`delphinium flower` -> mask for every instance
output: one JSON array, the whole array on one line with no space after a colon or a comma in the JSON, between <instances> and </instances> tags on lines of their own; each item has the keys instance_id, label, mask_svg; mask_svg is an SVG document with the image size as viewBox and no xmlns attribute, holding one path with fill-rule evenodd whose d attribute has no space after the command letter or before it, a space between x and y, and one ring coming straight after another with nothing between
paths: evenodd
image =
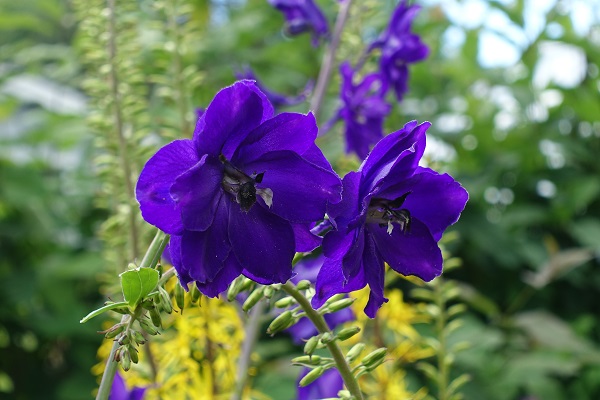
<instances>
[{"instance_id":1,"label":"delphinium flower","mask_svg":"<svg viewBox=\"0 0 600 400\"><path fill-rule=\"evenodd\" d=\"M291 279L292 283L296 284L301 280L307 280L314 284L316 280L319 271L325 259L322 255L318 255L317 257L305 258L296 264L293 271L296 275ZM296 344L300 344L307 340L311 337L318 334L317 329L308 318L304 317L285 331L292 336L293 340ZM348 307L333 313L329 313L324 315L325 320L330 329L334 329L341 324L355 319L354 313Z\"/></svg>"},{"instance_id":2,"label":"delphinium flower","mask_svg":"<svg viewBox=\"0 0 600 400\"><path fill-rule=\"evenodd\" d=\"M286 32L291 35L297 35L308 31L312 31L312 42L313 46L317 46L321 38L328 35L328 27L327 20L322 12L313 0L268 0L271 5L283 13L286 20L285 27Z\"/></svg>"},{"instance_id":3,"label":"delphinium flower","mask_svg":"<svg viewBox=\"0 0 600 400\"><path fill-rule=\"evenodd\" d=\"M242 274L262 284L284 283L292 276L291 261L296 251L310 251L320 243L309 232L310 223L323 218L327 202L337 202L340 198L341 182L314 142L318 131L313 114L282 113L274 117L272 105L252 81L239 81L219 92L198 121L192 139L177 140L161 148L146 164L137 183L136 194L144 219L170 235L171 260L183 285L193 281L205 295L214 297L226 289L233 279Z\"/></svg>"},{"instance_id":4,"label":"delphinium flower","mask_svg":"<svg viewBox=\"0 0 600 400\"><path fill-rule=\"evenodd\" d=\"M143 400L146 389L144 388L135 387L130 390L128 390L123 379L119 373L117 373L114 378L113 382L109 396L109 400Z\"/></svg>"},{"instance_id":5,"label":"delphinium flower","mask_svg":"<svg viewBox=\"0 0 600 400\"><path fill-rule=\"evenodd\" d=\"M337 398L337 393L343 389L343 380L337 369L331 368L324 372L321 376L311 383L303 387L298 386L297 393L297 400L316 400L330 398ZM311 371L309 368L304 368L301 373L298 379L298 382Z\"/></svg>"},{"instance_id":6,"label":"delphinium flower","mask_svg":"<svg viewBox=\"0 0 600 400\"><path fill-rule=\"evenodd\" d=\"M340 66L342 81L341 94L342 106L332 121L329 121L328 126L340 119L344 120L345 126L346 152L355 152L362 160L367 156L372 146L383 137L383 120L389 114L391 107L385 100L385 94L387 90L387 84L379 73L368 74L360 83L354 85L353 80L355 72L347 61ZM324 131L328 131L329 127L324 127Z\"/></svg>"},{"instance_id":7,"label":"delphinium flower","mask_svg":"<svg viewBox=\"0 0 600 400\"><path fill-rule=\"evenodd\" d=\"M391 20L387 28L375 42L370 45L369 50L377 48L381 49L380 67L381 71L385 78L393 88L398 100L402 100L403 96L407 92L408 70L408 64L414 63L422 60L426 58L429 52L428 48L421 40L419 36L410 32L412 22L421 7L414 5L408 6L406 0L402 0L398 5L392 16Z\"/></svg>"},{"instance_id":8,"label":"delphinium flower","mask_svg":"<svg viewBox=\"0 0 600 400\"><path fill-rule=\"evenodd\" d=\"M308 82L302 92L296 96L289 96L269 90L257 77L251 67L245 66L242 70L236 73L236 79L242 79L253 80L256 82L256 86L263 92L276 110L282 107L291 106L299 104L306 100L307 95L311 92L313 85L312 81Z\"/></svg>"},{"instance_id":9,"label":"delphinium flower","mask_svg":"<svg viewBox=\"0 0 600 400\"><path fill-rule=\"evenodd\" d=\"M369 285L370 296L364 312L373 319L377 310L386 300L383 293L384 283L384 260L394 270L404 275L416 275L427 282L440 274L442 270L442 255L437 243L447 227L457 221L468 199L467 191L448 174L440 174L430 169L417 166L425 147L425 133L430 125L427 121L419 125L414 120L399 130L387 136L376 145L357 172L350 172L343 178L343 200L339 203L328 207L328 215L335 229L327 234L323 241L323 251L326 258L317 278L316 293L312 301L313 307L318 308L333 294L351 292Z\"/></svg>"}]
</instances>

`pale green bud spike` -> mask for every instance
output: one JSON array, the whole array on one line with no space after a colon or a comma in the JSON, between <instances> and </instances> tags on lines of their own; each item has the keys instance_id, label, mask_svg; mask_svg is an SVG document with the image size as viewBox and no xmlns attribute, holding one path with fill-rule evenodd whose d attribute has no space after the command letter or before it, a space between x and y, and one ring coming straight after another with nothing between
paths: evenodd
<instances>
[{"instance_id":1,"label":"pale green bud spike","mask_svg":"<svg viewBox=\"0 0 600 400\"><path fill-rule=\"evenodd\" d=\"M193 284L191 289L190 292L191 296L191 300L192 304L195 304L199 299L201 295L201 293L195 284Z\"/></svg>"},{"instance_id":2,"label":"pale green bud spike","mask_svg":"<svg viewBox=\"0 0 600 400\"><path fill-rule=\"evenodd\" d=\"M351 306L354 303L355 299L349 298L344 298L346 299L339 300L329 304L326 308L332 313L344 309Z\"/></svg>"},{"instance_id":3,"label":"pale green bud spike","mask_svg":"<svg viewBox=\"0 0 600 400\"><path fill-rule=\"evenodd\" d=\"M313 353L315 349L316 349L319 342L319 335L309 338L304 347L304 353L309 355Z\"/></svg>"},{"instance_id":4,"label":"pale green bud spike","mask_svg":"<svg viewBox=\"0 0 600 400\"><path fill-rule=\"evenodd\" d=\"M362 330L358 327L351 327L343 329L337 333L337 338L341 341L347 340L348 339L359 333Z\"/></svg>"},{"instance_id":5,"label":"pale green bud spike","mask_svg":"<svg viewBox=\"0 0 600 400\"><path fill-rule=\"evenodd\" d=\"M296 300L293 297L289 296L281 299L280 299L274 303L274 306L278 308L286 308L294 304L296 304Z\"/></svg>"},{"instance_id":6,"label":"pale green bud spike","mask_svg":"<svg viewBox=\"0 0 600 400\"><path fill-rule=\"evenodd\" d=\"M163 287L159 287L158 290L159 290L160 302L161 307L166 313L171 314L173 310L171 299L168 293Z\"/></svg>"},{"instance_id":7,"label":"pale green bud spike","mask_svg":"<svg viewBox=\"0 0 600 400\"><path fill-rule=\"evenodd\" d=\"M272 335L289 327L294 321L293 313L289 310L285 311L272 321L267 330L267 333Z\"/></svg>"},{"instance_id":8,"label":"pale green bud spike","mask_svg":"<svg viewBox=\"0 0 600 400\"><path fill-rule=\"evenodd\" d=\"M292 363L299 364L312 364L316 365L320 363L321 359L321 357L317 355L312 355L314 356L300 356L295 358L291 360Z\"/></svg>"},{"instance_id":9,"label":"pale green bud spike","mask_svg":"<svg viewBox=\"0 0 600 400\"><path fill-rule=\"evenodd\" d=\"M324 367L320 366L314 369L308 373L305 377L300 380L299 385L301 387L307 386L309 384L313 382L322 375L325 371Z\"/></svg>"},{"instance_id":10,"label":"pale green bud spike","mask_svg":"<svg viewBox=\"0 0 600 400\"><path fill-rule=\"evenodd\" d=\"M263 293L264 287L259 287L252 292L243 304L241 309L245 312L247 312L263 298Z\"/></svg>"},{"instance_id":11,"label":"pale green bud spike","mask_svg":"<svg viewBox=\"0 0 600 400\"><path fill-rule=\"evenodd\" d=\"M185 291L184 289L178 281L175 286L175 297L176 303L181 312L182 315L184 313L183 312L185 304Z\"/></svg>"},{"instance_id":12,"label":"pale green bud spike","mask_svg":"<svg viewBox=\"0 0 600 400\"><path fill-rule=\"evenodd\" d=\"M357 359L363 351L365 347L365 343L358 343L352 347L348 352L346 356L346 359L350 362L351 362Z\"/></svg>"},{"instance_id":13,"label":"pale green bud spike","mask_svg":"<svg viewBox=\"0 0 600 400\"><path fill-rule=\"evenodd\" d=\"M372 352L363 358L361 362L365 367L369 368L383 360L387 352L387 348L380 348Z\"/></svg>"}]
</instances>

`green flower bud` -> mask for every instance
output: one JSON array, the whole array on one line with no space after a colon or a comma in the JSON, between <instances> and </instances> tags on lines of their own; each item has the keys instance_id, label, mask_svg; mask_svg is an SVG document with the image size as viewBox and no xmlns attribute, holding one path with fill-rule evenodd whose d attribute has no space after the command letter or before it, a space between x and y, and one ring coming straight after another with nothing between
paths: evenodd
<instances>
[{"instance_id":1,"label":"green flower bud","mask_svg":"<svg viewBox=\"0 0 600 400\"><path fill-rule=\"evenodd\" d=\"M317 355L314 355L310 356L300 356L295 358L291 360L292 363L299 364L312 364L316 365L320 363L321 359L321 357Z\"/></svg>"},{"instance_id":2,"label":"green flower bud","mask_svg":"<svg viewBox=\"0 0 600 400\"><path fill-rule=\"evenodd\" d=\"M149 310L154 307L154 303L152 299L150 299L148 298L141 302L142 307L147 310Z\"/></svg>"},{"instance_id":3,"label":"green flower bud","mask_svg":"<svg viewBox=\"0 0 600 400\"><path fill-rule=\"evenodd\" d=\"M325 371L324 367L320 366L319 366L310 371L305 377L300 380L299 385L301 387L307 386L309 384L313 382L322 375Z\"/></svg>"},{"instance_id":4,"label":"green flower bud","mask_svg":"<svg viewBox=\"0 0 600 400\"><path fill-rule=\"evenodd\" d=\"M371 368L375 368L372 366L376 366L379 365L384 358L387 352L387 348L380 348L370 353L362 359L361 364L370 369Z\"/></svg>"},{"instance_id":5,"label":"green flower bud","mask_svg":"<svg viewBox=\"0 0 600 400\"><path fill-rule=\"evenodd\" d=\"M361 330L359 327L355 326L356 327L351 327L343 329L337 333L337 338L341 341L347 340L348 339L359 333Z\"/></svg>"},{"instance_id":6,"label":"green flower bud","mask_svg":"<svg viewBox=\"0 0 600 400\"><path fill-rule=\"evenodd\" d=\"M155 335L159 334L159 332L150 322L147 318L139 319L139 323L142 329L149 334L154 336Z\"/></svg>"},{"instance_id":7,"label":"green flower bud","mask_svg":"<svg viewBox=\"0 0 600 400\"><path fill-rule=\"evenodd\" d=\"M267 333L272 335L289 327L294 323L294 319L292 311L288 310L285 311L272 321L267 330Z\"/></svg>"},{"instance_id":8,"label":"green flower bud","mask_svg":"<svg viewBox=\"0 0 600 400\"><path fill-rule=\"evenodd\" d=\"M301 280L296 286L297 290L305 290L310 288L311 286L311 282L307 280Z\"/></svg>"},{"instance_id":9,"label":"green flower bud","mask_svg":"<svg viewBox=\"0 0 600 400\"><path fill-rule=\"evenodd\" d=\"M114 338L124 330L125 326L126 325L121 324L117 324L107 330L105 334L105 338L110 339Z\"/></svg>"},{"instance_id":10,"label":"green flower bud","mask_svg":"<svg viewBox=\"0 0 600 400\"><path fill-rule=\"evenodd\" d=\"M238 294L242 291L242 287L244 283L244 277L240 276L241 277L236 278L230 285L228 289L227 296L228 301L233 301Z\"/></svg>"},{"instance_id":11,"label":"green flower bud","mask_svg":"<svg viewBox=\"0 0 600 400\"><path fill-rule=\"evenodd\" d=\"M347 295L343 293L339 293L329 298L325 303L325 305L328 305L332 303L345 298L346 296Z\"/></svg>"},{"instance_id":12,"label":"green flower bud","mask_svg":"<svg viewBox=\"0 0 600 400\"><path fill-rule=\"evenodd\" d=\"M127 347L121 347L121 352L120 359L121 365L124 371L129 371L129 370L131 366L131 358L130 353Z\"/></svg>"},{"instance_id":13,"label":"green flower bud","mask_svg":"<svg viewBox=\"0 0 600 400\"><path fill-rule=\"evenodd\" d=\"M160 328L162 327L162 323L160 314L156 307L152 307L149 311L149 312L151 319L152 322L155 327Z\"/></svg>"},{"instance_id":14,"label":"green flower bud","mask_svg":"<svg viewBox=\"0 0 600 400\"><path fill-rule=\"evenodd\" d=\"M263 293L264 287L259 287L252 292L243 304L241 309L245 312L247 312L263 298Z\"/></svg>"},{"instance_id":15,"label":"green flower bud","mask_svg":"<svg viewBox=\"0 0 600 400\"><path fill-rule=\"evenodd\" d=\"M331 303L327 305L327 309L332 313L346 308L350 306L354 303L355 299L351 298L346 298Z\"/></svg>"},{"instance_id":16,"label":"green flower bud","mask_svg":"<svg viewBox=\"0 0 600 400\"><path fill-rule=\"evenodd\" d=\"M145 338L140 332L136 330L132 330L132 336L135 342L140 345L146 343L146 339Z\"/></svg>"},{"instance_id":17,"label":"green flower bud","mask_svg":"<svg viewBox=\"0 0 600 400\"><path fill-rule=\"evenodd\" d=\"M134 346L130 345L128 347L128 352L130 356L131 360L134 364L137 364L139 361L139 357L137 349Z\"/></svg>"},{"instance_id":18,"label":"green flower bud","mask_svg":"<svg viewBox=\"0 0 600 400\"><path fill-rule=\"evenodd\" d=\"M175 286L175 297L176 303L181 312L182 315L184 313L183 312L185 304L185 291L184 289L178 281Z\"/></svg>"},{"instance_id":19,"label":"green flower bud","mask_svg":"<svg viewBox=\"0 0 600 400\"><path fill-rule=\"evenodd\" d=\"M273 287L269 286L266 286L264 289L264 297L267 297L265 298L270 299L273 295L275 291Z\"/></svg>"},{"instance_id":20,"label":"green flower bud","mask_svg":"<svg viewBox=\"0 0 600 400\"><path fill-rule=\"evenodd\" d=\"M191 291L190 289L191 296L191 300L192 304L195 304L199 299L201 295L201 293L195 284L192 287Z\"/></svg>"},{"instance_id":21,"label":"green flower bud","mask_svg":"<svg viewBox=\"0 0 600 400\"><path fill-rule=\"evenodd\" d=\"M304 347L304 353L309 355L313 353L315 349L316 349L319 342L319 336L313 336L307 341Z\"/></svg>"},{"instance_id":22,"label":"green flower bud","mask_svg":"<svg viewBox=\"0 0 600 400\"><path fill-rule=\"evenodd\" d=\"M274 303L274 306L278 308L286 308L294 304L296 304L296 301L293 297L289 296L288 296L281 299L280 299Z\"/></svg>"},{"instance_id":23,"label":"green flower bud","mask_svg":"<svg viewBox=\"0 0 600 400\"><path fill-rule=\"evenodd\" d=\"M335 340L336 338L333 334L329 332L326 332L321 335L321 340L320 338L321 343L326 344L327 344Z\"/></svg>"},{"instance_id":24,"label":"green flower bud","mask_svg":"<svg viewBox=\"0 0 600 400\"><path fill-rule=\"evenodd\" d=\"M130 343L130 338L127 332L122 332L115 337L114 341L116 341L121 345L126 345Z\"/></svg>"},{"instance_id":25,"label":"green flower bud","mask_svg":"<svg viewBox=\"0 0 600 400\"><path fill-rule=\"evenodd\" d=\"M352 399L353 397L349 391L347 390L340 390L339 392L338 390L337 396L341 399L345 400L346 399Z\"/></svg>"},{"instance_id":26,"label":"green flower bud","mask_svg":"<svg viewBox=\"0 0 600 400\"><path fill-rule=\"evenodd\" d=\"M171 299L168 293L163 287L159 286L160 305L161 307L166 313L171 314L173 310L173 307Z\"/></svg>"},{"instance_id":27,"label":"green flower bud","mask_svg":"<svg viewBox=\"0 0 600 400\"><path fill-rule=\"evenodd\" d=\"M358 358L363 351L365 347L365 343L358 343L352 347L348 352L346 355L346 359L350 362L351 362Z\"/></svg>"}]
</instances>

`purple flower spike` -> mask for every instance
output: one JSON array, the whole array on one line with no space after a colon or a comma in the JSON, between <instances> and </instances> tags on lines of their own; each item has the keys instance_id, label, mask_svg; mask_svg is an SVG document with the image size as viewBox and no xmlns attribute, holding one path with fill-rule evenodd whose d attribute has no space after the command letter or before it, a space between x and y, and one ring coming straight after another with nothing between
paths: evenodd
<instances>
[{"instance_id":1,"label":"purple flower spike","mask_svg":"<svg viewBox=\"0 0 600 400\"><path fill-rule=\"evenodd\" d=\"M468 199L467 191L448 174L440 174L428 168L419 167L418 163L425 148L425 133L430 125L427 121L419 125L413 120L402 129L387 136L377 144L357 172L350 172L343 178L343 200L339 203L328 207L328 215L337 229L327 234L323 241L323 251L326 258L317 278L316 294L312 301L313 308L318 308L332 295L361 289L368 284L370 288L370 297L365 309L366 315L373 318L381 305L388 300L384 298L384 262L400 274L417 276L428 282L442 273L442 255L437 243L445 229L457 221Z\"/></svg>"},{"instance_id":2,"label":"purple flower spike","mask_svg":"<svg viewBox=\"0 0 600 400\"><path fill-rule=\"evenodd\" d=\"M337 369L331 368L324 372L324 374L310 384L304 387L298 387L297 394L297 400L316 400L328 398L337 398L337 393L343 389L343 380ZM298 379L298 382L311 371L309 368L304 368L301 373Z\"/></svg>"},{"instance_id":3,"label":"purple flower spike","mask_svg":"<svg viewBox=\"0 0 600 400\"><path fill-rule=\"evenodd\" d=\"M134 387L130 392L127 388L123 379L119 373L117 373L114 378L113 382L109 396L109 400L142 400L144 396L146 388L142 388Z\"/></svg>"},{"instance_id":4,"label":"purple flower spike","mask_svg":"<svg viewBox=\"0 0 600 400\"><path fill-rule=\"evenodd\" d=\"M318 240L310 241L312 222L322 219L328 202L334 203L340 200L341 182L314 142L318 128L312 114L283 113L273 117L273 107L253 81L239 81L219 92L199 119L192 139L177 140L161 148L146 164L137 183L136 194L144 219L170 235L170 257L183 285L193 281L206 296L216 297L241 273L262 284L283 283L291 277L291 262L296 250L307 251L307 247L318 245Z\"/></svg>"},{"instance_id":5,"label":"purple flower spike","mask_svg":"<svg viewBox=\"0 0 600 400\"><path fill-rule=\"evenodd\" d=\"M408 89L407 84L409 72L408 71L408 64L414 63L423 60L428 56L429 50L427 46L423 44L419 36L410 32L412 21L420 9L417 5L408 6L406 0L402 0L399 4L394 13L388 27L379 38L370 46L369 50L381 47L382 51L380 62L380 68L385 78L394 89L396 96L400 102Z\"/></svg>"},{"instance_id":6,"label":"purple flower spike","mask_svg":"<svg viewBox=\"0 0 600 400\"><path fill-rule=\"evenodd\" d=\"M297 35L308 31L312 31L312 42L313 46L317 46L321 37L326 37L328 34L328 26L327 21L324 15L317 5L311 0L268 0L271 5L283 13L286 20L286 32L290 35Z\"/></svg>"},{"instance_id":7,"label":"purple flower spike","mask_svg":"<svg viewBox=\"0 0 600 400\"><path fill-rule=\"evenodd\" d=\"M312 90L313 82L309 80L302 93L294 97L288 96L268 90L260 81L256 76L254 72L251 68L246 66L243 70L235 74L237 79L247 79L256 81L256 86L264 93L275 109L277 109L281 107L297 105L305 101L307 96Z\"/></svg>"},{"instance_id":8,"label":"purple flower spike","mask_svg":"<svg viewBox=\"0 0 600 400\"><path fill-rule=\"evenodd\" d=\"M346 152L355 152L362 160L367 156L372 146L383 137L383 120L389 114L391 107L385 100L385 94L387 90L387 84L380 74L376 73L366 75L362 82L357 85L353 84L354 71L348 62L344 62L340 67L342 79L341 98L343 102L343 106L338 112L336 119L342 118L345 123Z\"/></svg>"}]
</instances>

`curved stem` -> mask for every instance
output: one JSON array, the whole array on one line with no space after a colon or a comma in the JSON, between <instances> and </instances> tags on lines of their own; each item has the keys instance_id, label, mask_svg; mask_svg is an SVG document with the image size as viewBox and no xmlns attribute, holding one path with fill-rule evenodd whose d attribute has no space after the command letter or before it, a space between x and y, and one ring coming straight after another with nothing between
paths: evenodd
<instances>
[{"instance_id":1,"label":"curved stem","mask_svg":"<svg viewBox=\"0 0 600 400\"><path fill-rule=\"evenodd\" d=\"M119 348L119 344L116 340L112 346L110 354L107 360L106 364L96 398L96 400L108 400L113 381L117 370L118 363L114 360L116 352ZM140 265L141 268L153 268L158 261L168 241L169 236L159 230L155 236L144 257ZM175 272L173 268L164 273L159 281L158 285L164 284ZM121 320L122 323L126 321L130 316L128 315L124 315ZM131 318L130 323L133 323L134 318Z\"/></svg>"},{"instance_id":2,"label":"curved stem","mask_svg":"<svg viewBox=\"0 0 600 400\"><path fill-rule=\"evenodd\" d=\"M332 341L326 345L336 364L337 368L345 383L346 387L357 400L364 400L358 383L346 359L336 341ZM282 289L295 299L305 312L308 317L320 333L329 333L331 332L323 316L313 309L308 299L301 294L289 281L282 286Z\"/></svg>"},{"instance_id":3,"label":"curved stem","mask_svg":"<svg viewBox=\"0 0 600 400\"><path fill-rule=\"evenodd\" d=\"M340 42L342 32L348 16L352 0L346 0L340 5L340 10L337 17L331 42L323 60L317 81L316 87L311 102L310 107L318 121L318 116L329 80L333 66L336 52Z\"/></svg>"}]
</instances>

